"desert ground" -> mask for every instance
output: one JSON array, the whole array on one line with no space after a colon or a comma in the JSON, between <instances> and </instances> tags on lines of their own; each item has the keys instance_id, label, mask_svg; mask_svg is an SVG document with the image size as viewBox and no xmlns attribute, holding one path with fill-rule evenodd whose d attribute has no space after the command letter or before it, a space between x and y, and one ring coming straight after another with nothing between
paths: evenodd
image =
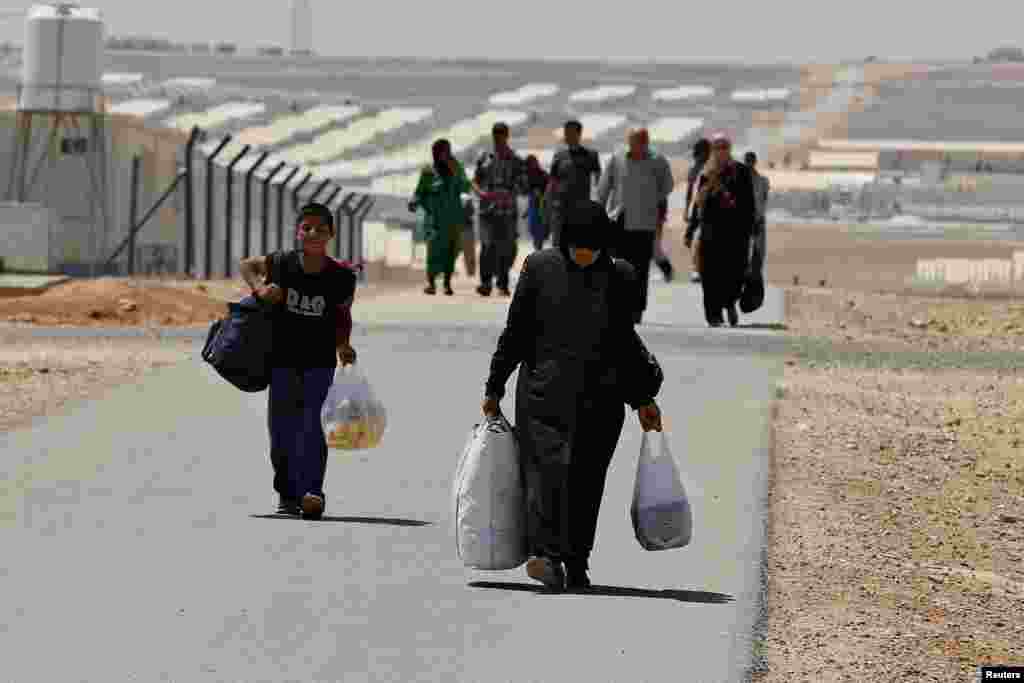
<instances>
[{"instance_id":1,"label":"desert ground","mask_svg":"<svg viewBox=\"0 0 1024 683\"><path fill-rule=\"evenodd\" d=\"M918 258L952 257L1005 258L1024 245L1003 242L894 240L858 236L844 226L770 225L767 278L787 292L787 333L793 341L778 394L772 474L767 625L758 646L762 665L756 681L890 681L898 674L923 681L967 680L981 664L1019 664L1024 633L1024 461L1021 457L1024 384L1017 371L1024 348L1024 309L1010 291L985 295L960 289L918 294L906 285ZM193 343L150 335L131 339L31 339L24 329L36 325L207 325L239 291L238 282L107 280L70 282L40 296L0 299L0 430L14 430L84 397L100 397L109 386L136 380L153 367L197 359ZM689 256L674 228L666 240L680 277L686 277ZM374 285L360 293L370 296L388 285Z\"/></svg>"}]
</instances>

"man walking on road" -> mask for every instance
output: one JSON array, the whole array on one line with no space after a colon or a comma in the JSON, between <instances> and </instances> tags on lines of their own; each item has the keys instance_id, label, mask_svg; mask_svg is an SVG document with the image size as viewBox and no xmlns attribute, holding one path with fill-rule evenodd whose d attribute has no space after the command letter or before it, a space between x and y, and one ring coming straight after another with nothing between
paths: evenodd
<instances>
[{"instance_id":1,"label":"man walking on road","mask_svg":"<svg viewBox=\"0 0 1024 683\"><path fill-rule=\"evenodd\" d=\"M667 217L669 197L674 187L674 180L670 165L664 157L650 150L648 131L644 128L630 129L627 139L628 146L625 152L612 157L600 180L597 193L599 203L607 209L610 217L617 225L616 251L618 256L631 264L635 271L639 286L638 301L635 307L634 322L638 325L647 306L651 262L654 255L655 239Z\"/></svg>"},{"instance_id":2,"label":"man walking on road","mask_svg":"<svg viewBox=\"0 0 1024 683\"><path fill-rule=\"evenodd\" d=\"M480 273L480 285L476 290L483 297L491 296L492 281L496 279L499 292L504 296L510 296L509 277L517 252L519 210L517 196L528 194L528 178L525 161L508 146L510 130L506 123L498 122L492 128L494 150L481 155L477 163L473 182L475 191L480 198L478 213L480 232L481 250L479 267Z\"/></svg>"},{"instance_id":3,"label":"man walking on road","mask_svg":"<svg viewBox=\"0 0 1024 683\"><path fill-rule=\"evenodd\" d=\"M556 153L551 164L547 194L549 198L552 209L549 213L549 227L553 240L553 246L559 246L559 239L564 213L577 202L591 199L592 186L600 178L601 170L600 155L595 151L585 147L581 144L583 129L582 123L576 120L570 120L564 124L563 135L566 147Z\"/></svg>"},{"instance_id":4,"label":"man walking on road","mask_svg":"<svg viewBox=\"0 0 1024 683\"><path fill-rule=\"evenodd\" d=\"M745 164L750 168L753 182L757 217L754 227L752 239L752 255L751 268L756 272L762 271L766 255L766 207L770 189L770 182L768 178L757 171L757 155L753 152L747 152L744 157Z\"/></svg>"},{"instance_id":5,"label":"man walking on road","mask_svg":"<svg viewBox=\"0 0 1024 683\"><path fill-rule=\"evenodd\" d=\"M607 471L620 437L625 418L624 403L636 410L643 430L662 431L661 416L655 400L664 378L657 362L644 346L633 325L633 269L626 263L613 261L608 253L611 225L603 206L589 200L572 206L565 218L561 247L532 253L525 261L508 314L507 323L492 358L482 411L488 417L498 416L508 377L519 367L516 401L516 435L526 482L528 545L532 557L527 564L527 575L554 590L587 588L590 584L587 574Z\"/></svg>"}]
</instances>

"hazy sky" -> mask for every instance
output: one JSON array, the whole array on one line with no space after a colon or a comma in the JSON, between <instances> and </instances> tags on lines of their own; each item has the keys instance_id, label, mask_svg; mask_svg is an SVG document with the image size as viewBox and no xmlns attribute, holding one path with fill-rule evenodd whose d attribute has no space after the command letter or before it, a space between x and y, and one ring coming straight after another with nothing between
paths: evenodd
<instances>
[{"instance_id":1,"label":"hazy sky","mask_svg":"<svg viewBox=\"0 0 1024 683\"><path fill-rule=\"evenodd\" d=\"M910 0L736 0L730 3L685 1L661 2L638 0L629 3L534 0L511 0L507 3L460 0L376 0L349 2L334 0L314 0L314 46L320 54L365 55L536 57L593 57L724 58L756 61L861 59L866 56L966 59L1003 44L1024 46L1024 3L1004 0L975 0L969 3ZM84 0L79 3L104 10L109 33L152 33L177 40L224 40L248 45L289 44L290 0ZM9 21L0 25L0 31L7 40L20 34L20 26ZM0 0L0 8L27 7L33 3L22 0Z\"/></svg>"}]
</instances>

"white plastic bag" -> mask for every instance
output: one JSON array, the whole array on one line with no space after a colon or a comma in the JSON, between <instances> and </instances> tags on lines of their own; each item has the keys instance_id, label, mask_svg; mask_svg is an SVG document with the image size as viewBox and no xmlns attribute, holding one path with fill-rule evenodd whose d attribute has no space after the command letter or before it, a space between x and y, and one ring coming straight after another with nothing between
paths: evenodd
<instances>
[{"instance_id":1,"label":"white plastic bag","mask_svg":"<svg viewBox=\"0 0 1024 683\"><path fill-rule=\"evenodd\" d=\"M386 411L384 405L376 396L366 377L352 365L345 367L338 367L332 385L321 409L321 420L328 447L337 450L355 450L376 448L380 443L386 427Z\"/></svg>"},{"instance_id":2,"label":"white plastic bag","mask_svg":"<svg viewBox=\"0 0 1024 683\"><path fill-rule=\"evenodd\" d=\"M520 467L518 448L512 427L504 417L497 417L475 426L468 439L457 466L452 493L452 509L457 551L465 566L480 570L502 570L515 569L527 561L526 537L525 494Z\"/></svg>"},{"instance_id":3,"label":"white plastic bag","mask_svg":"<svg viewBox=\"0 0 1024 683\"><path fill-rule=\"evenodd\" d=\"M662 432L645 432L643 436L631 511L632 520L636 537L643 548L650 551L680 548L689 544L692 536L692 510L675 460L670 451L666 434Z\"/></svg>"}]
</instances>

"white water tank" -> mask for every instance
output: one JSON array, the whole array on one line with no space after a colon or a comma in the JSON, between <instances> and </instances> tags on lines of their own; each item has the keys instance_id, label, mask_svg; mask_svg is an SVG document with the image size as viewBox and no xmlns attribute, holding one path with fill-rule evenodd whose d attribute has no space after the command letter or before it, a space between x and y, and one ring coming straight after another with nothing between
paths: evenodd
<instances>
[{"instance_id":1,"label":"white water tank","mask_svg":"<svg viewBox=\"0 0 1024 683\"><path fill-rule=\"evenodd\" d=\"M36 5L30 9L26 17L23 59L22 89L19 101L19 109L25 111L58 112L91 112L96 111L98 96L102 95L102 82L104 47L104 26L99 10L66 3L50 5Z\"/></svg>"}]
</instances>

